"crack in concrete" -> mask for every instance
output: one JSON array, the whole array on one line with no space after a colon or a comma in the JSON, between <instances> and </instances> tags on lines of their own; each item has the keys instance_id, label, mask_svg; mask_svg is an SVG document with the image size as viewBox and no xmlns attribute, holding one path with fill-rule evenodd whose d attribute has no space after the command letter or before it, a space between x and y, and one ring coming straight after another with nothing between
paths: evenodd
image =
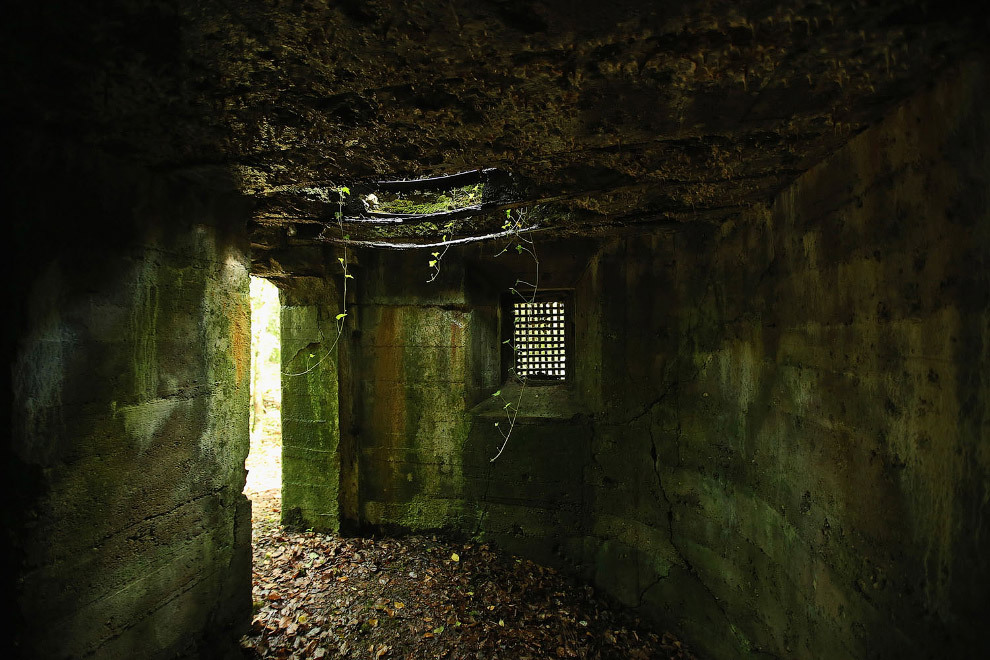
<instances>
[{"instance_id":1,"label":"crack in concrete","mask_svg":"<svg viewBox=\"0 0 990 660\"><path fill-rule=\"evenodd\" d=\"M704 363L698 366L684 378L673 378L673 372L677 370L681 362L680 357L686 353L685 349L687 342L697 336L701 323L701 319L695 318L692 322L680 336L683 338L673 353L674 358L666 364L660 379L660 383L667 383L658 396L645 405L641 411L622 423L631 424L652 413L656 407L665 400L667 396L679 386L681 382L688 382L696 380L699 376L709 365L714 358L714 353L710 353ZM697 306L699 310L703 308L703 304L714 291L715 273L718 262L716 253L712 266L708 270L708 277L705 283L703 296L698 300ZM676 244L673 253L673 263L674 281L672 288L677 289L677 253Z\"/></svg>"},{"instance_id":2,"label":"crack in concrete","mask_svg":"<svg viewBox=\"0 0 990 660\"><path fill-rule=\"evenodd\" d=\"M589 441L589 453L591 461L594 465L598 467L604 477L605 470L597 458L596 445L597 437L597 425L601 421L595 416L588 417Z\"/></svg>"},{"instance_id":3,"label":"crack in concrete","mask_svg":"<svg viewBox=\"0 0 990 660\"><path fill-rule=\"evenodd\" d=\"M681 336L685 338L674 352L674 358L665 366L661 381L667 383L658 396L648 403L641 411L625 421L624 424L632 424L641 420L649 413L650 418L647 422L647 430L650 440L650 451L653 468L660 494L667 506L667 531L668 541L676 556L705 592L710 595L716 606L731 628L732 624L727 612L714 592L704 581L697 570L675 540L673 503L664 484L660 470L657 443L653 428L654 424L653 416L658 406L673 393L674 415L677 422L675 440L677 446L678 464L680 464L680 439L682 434L678 390L681 383L697 380L714 358L714 353L710 353L704 363L696 367L683 378L673 378L672 373L683 363L678 357L684 354L687 342L695 337L702 321L696 317ZM698 309L701 310L706 299L714 293L714 275L718 260L709 268L703 296L698 302ZM669 576L659 576L640 592L638 608L642 606L647 592ZM675 289L677 276L676 245L674 256Z\"/></svg>"},{"instance_id":4,"label":"crack in concrete","mask_svg":"<svg viewBox=\"0 0 990 660\"><path fill-rule=\"evenodd\" d=\"M675 540L674 527L674 516L673 505L665 486L660 471L657 447L656 441L651 420L647 428L651 444L651 449L650 453L658 487L661 495L667 505L668 541L678 557L688 571L702 588L711 596L717 608L731 627L732 623L727 611L715 593L704 581L692 563L686 556ZM681 431L679 409L677 416L678 422L676 436L679 442ZM646 592L660 581L658 580L646 588L641 595L641 601L645 596Z\"/></svg>"},{"instance_id":5,"label":"crack in concrete","mask_svg":"<svg viewBox=\"0 0 990 660\"><path fill-rule=\"evenodd\" d=\"M291 364L295 362L303 353L317 351L319 350L323 342L322 335L319 341L311 342L300 348L295 352L289 362Z\"/></svg>"},{"instance_id":6,"label":"crack in concrete","mask_svg":"<svg viewBox=\"0 0 990 660\"><path fill-rule=\"evenodd\" d=\"M104 536L95 542L96 546L102 545L114 537L119 536L129 531L138 526L150 521L167 516L187 506L209 497L216 497L229 487L227 485L223 485L184 501L175 506L164 511L147 516L128 525L112 532Z\"/></svg>"},{"instance_id":7,"label":"crack in concrete","mask_svg":"<svg viewBox=\"0 0 990 660\"><path fill-rule=\"evenodd\" d=\"M113 632L96 643L88 654L95 654L102 648L120 638L134 628L141 624L161 610L206 582L215 578L218 572L214 569L202 573L198 573L169 594L167 598L146 609L129 623ZM106 597L113 597L125 590L133 587L135 583L130 583L120 590ZM169 567L169 563L159 568L156 573ZM147 574L139 579L147 579ZM104 627L109 627L109 621Z\"/></svg>"},{"instance_id":8,"label":"crack in concrete","mask_svg":"<svg viewBox=\"0 0 990 660\"><path fill-rule=\"evenodd\" d=\"M641 590L635 608L639 608L643 607L646 594L649 591L662 581L669 577L669 573L666 575L658 575L654 580Z\"/></svg>"},{"instance_id":9,"label":"crack in concrete","mask_svg":"<svg viewBox=\"0 0 990 660\"><path fill-rule=\"evenodd\" d=\"M650 454L659 492L667 507L667 526L668 542L679 560L701 588L709 595L734 636L740 638L724 604L704 579L677 542L674 529L674 507L662 476L657 441L654 431L654 415L659 405L669 398L673 399L673 409L676 426L674 430L674 442L676 447L677 465L681 464L681 443L682 433L679 388L681 384L696 381L715 358L715 352L709 351L705 361L683 377L673 378L671 373L686 362L676 358L665 368L662 381L667 383L659 395L645 406L643 410L625 422L630 424L640 421L649 413L650 417L646 422L650 443ZM715 259L708 272L709 276L703 295L697 304L699 312L691 321L682 336L686 339L676 348L675 357L686 354L687 342L699 336L699 330L703 324L702 314L705 300L714 295L714 274L717 269L717 250ZM668 576L659 576L641 590L637 607L643 607L647 593ZM748 647L749 653L777 659L776 654L758 647ZM722 327L737 322L739 318L721 322ZM770 272L775 264L773 259L764 272Z\"/></svg>"}]
</instances>

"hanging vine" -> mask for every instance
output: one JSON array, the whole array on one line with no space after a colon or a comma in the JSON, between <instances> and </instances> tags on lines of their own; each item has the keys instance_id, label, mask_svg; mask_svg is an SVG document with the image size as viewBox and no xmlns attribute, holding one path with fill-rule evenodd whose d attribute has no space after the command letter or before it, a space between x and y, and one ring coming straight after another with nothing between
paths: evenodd
<instances>
[{"instance_id":1,"label":"hanging vine","mask_svg":"<svg viewBox=\"0 0 990 660\"><path fill-rule=\"evenodd\" d=\"M445 233L442 237L441 241L444 245L442 251L435 251L431 253L432 258L428 262L428 267L432 269L431 275L426 283L431 283L437 279L441 271L440 265L452 244L449 240L449 234ZM453 228L453 222L448 222L444 228L450 233Z\"/></svg>"},{"instance_id":2,"label":"hanging vine","mask_svg":"<svg viewBox=\"0 0 990 660\"><path fill-rule=\"evenodd\" d=\"M282 372L283 376L296 377L306 375L318 367L328 358L332 355L342 335L345 321L348 315L347 308L347 281L354 278L349 269L349 257L347 244L350 240L350 236L346 234L343 223L344 219L344 208L346 197L351 193L348 186L340 186L332 189L338 194L338 210L334 213L340 235L340 241L344 243L343 250L343 256L338 258L343 277L341 305L341 311L335 315L334 320L337 332L331 344L315 364L300 372ZM321 346L326 341L322 329L318 322L317 329ZM311 353L309 358L315 358L317 354Z\"/></svg>"},{"instance_id":3,"label":"hanging vine","mask_svg":"<svg viewBox=\"0 0 990 660\"><path fill-rule=\"evenodd\" d=\"M536 270L532 283L518 278L509 292L514 296L518 296L523 302L534 303L539 289L540 264L535 241L523 234L526 230L526 210L518 209L514 216L511 210L506 210L506 219L501 228L509 234L509 240L494 257L498 257L514 249L518 254L530 254ZM502 389L497 390L492 396L503 402L502 409L506 416L507 427L502 429L499 422L495 422L494 427L502 437L503 441L495 456L490 459L490 463L494 463L504 452L515 429L523 398L528 386L527 380L515 374L515 359L509 370L510 376L518 382L519 388L515 403L506 399L502 394ZM518 349L511 336L501 342L512 351L513 356L517 355ZM528 297L519 290L520 286L527 287L530 292Z\"/></svg>"}]
</instances>

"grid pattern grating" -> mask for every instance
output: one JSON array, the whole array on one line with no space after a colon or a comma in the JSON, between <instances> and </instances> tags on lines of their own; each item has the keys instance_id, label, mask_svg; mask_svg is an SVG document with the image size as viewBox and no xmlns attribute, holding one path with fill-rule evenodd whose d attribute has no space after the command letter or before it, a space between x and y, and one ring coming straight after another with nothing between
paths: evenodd
<instances>
[{"instance_id":1,"label":"grid pattern grating","mask_svg":"<svg viewBox=\"0 0 990 660\"><path fill-rule=\"evenodd\" d=\"M518 377L547 380L564 380L566 376L566 309L564 301L560 299L539 299L533 302L513 302L513 344L515 355L515 372Z\"/></svg>"}]
</instances>

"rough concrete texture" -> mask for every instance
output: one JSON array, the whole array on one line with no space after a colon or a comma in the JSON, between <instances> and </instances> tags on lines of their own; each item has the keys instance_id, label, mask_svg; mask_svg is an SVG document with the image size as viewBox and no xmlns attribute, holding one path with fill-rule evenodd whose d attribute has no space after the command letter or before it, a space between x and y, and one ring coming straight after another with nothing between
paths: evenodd
<instances>
[{"instance_id":1,"label":"rough concrete texture","mask_svg":"<svg viewBox=\"0 0 990 660\"><path fill-rule=\"evenodd\" d=\"M461 453L470 422L464 415L474 378L485 374L473 370L468 336L475 315L485 312L467 307L464 290L464 270L461 264L442 265L439 279L427 285L431 271L421 255L370 254L362 257L362 269L358 284L358 313L355 321L361 335L355 345L352 392L356 428L352 429L357 460L359 523L424 528L449 527L463 515ZM466 520L456 526L468 526Z\"/></svg>"},{"instance_id":2,"label":"rough concrete texture","mask_svg":"<svg viewBox=\"0 0 990 660\"><path fill-rule=\"evenodd\" d=\"M246 241L228 232L232 222L243 224L245 207L230 195L208 194L180 177L153 176L108 158L94 158L63 144L45 146L64 178L57 194L32 199L30 221L19 232L39 240L25 241L16 258L29 265L10 303L15 312L8 320L18 332L12 363L12 435L4 457L9 507L5 505L6 567L14 582L4 596L17 613L5 637L6 658L169 658L188 652L223 657L250 616L250 504L242 494L248 448L250 314ZM26 167L13 180L27 191L52 184ZM65 227L64 232L49 233L52 225Z\"/></svg>"},{"instance_id":3,"label":"rough concrete texture","mask_svg":"<svg viewBox=\"0 0 990 660\"><path fill-rule=\"evenodd\" d=\"M53 0L43 5L24 3L10 9L0 41L10 83L2 87L3 107L13 125L70 132L86 142L155 167L230 165L244 192L259 195L255 241L267 249L302 240L288 231L333 220L333 204L322 204L319 188L356 180L448 173L481 167L501 167L517 176L521 202L548 201L558 205L557 223L567 228L620 220L630 223L731 216L751 203L765 201L952 62L985 42L987 7L976 3L930 0L888 0L874 4L841 0L683 0L679 2L560 0L341 1L107 0L97 8L69 0Z\"/></svg>"},{"instance_id":4,"label":"rough concrete texture","mask_svg":"<svg viewBox=\"0 0 990 660\"><path fill-rule=\"evenodd\" d=\"M952 77L946 68L964 56L985 54L987 8L934 0L737 2L300 2L111 0L98 5L58 0L12 5L0 26L7 84L0 86L7 170L11 317L4 347L13 370L12 437L2 461L11 493L3 527L16 558L6 586L22 613L13 626L25 655L165 656L230 623L248 621L247 512L240 494L247 441L246 347L244 225L223 229L251 213L226 196L232 188L258 195L251 232L253 265L285 286L295 276L325 277L336 259L315 243L337 210L326 188L352 178L416 176L498 165L517 174L520 204L541 201L546 236L585 233L603 242L594 258L577 241L545 253L544 286L574 287L579 367L567 395L531 407L500 462L488 394L500 385L498 300L528 264L494 266L481 249L448 252L438 281L427 287L426 256L361 255L354 311L338 349L336 402L329 363L292 392L288 495L303 522L331 527L335 506L342 523L479 529L513 548L572 567L657 621L677 626L712 656L978 656L987 575L982 523L987 503L987 182L984 68ZM329 285L313 298L285 287L296 361L324 343L337 301ZM349 231L389 237L409 230L356 224ZM945 79L889 116L890 109L939 76ZM456 227L460 237L486 226L474 219ZM339 420L338 458L332 457L334 406Z\"/></svg>"},{"instance_id":5,"label":"rough concrete texture","mask_svg":"<svg viewBox=\"0 0 990 660\"><path fill-rule=\"evenodd\" d=\"M672 247L677 350L662 388L640 419L655 454L658 485L663 488L680 572L689 574L713 596L707 611L722 611L720 656L758 649L787 657L965 657L989 646L978 624L990 609L985 586L990 573L982 530L990 465L988 426L988 261L990 241L987 156L982 146L988 139L986 70L974 65L915 98L800 179L776 200L771 210L720 228L708 261L699 262L689 237L677 237ZM685 613L683 624L696 639L717 629L693 618L682 580L663 580L642 593L645 605ZM624 261L641 262L627 246Z\"/></svg>"},{"instance_id":6,"label":"rough concrete texture","mask_svg":"<svg viewBox=\"0 0 990 660\"><path fill-rule=\"evenodd\" d=\"M443 279L425 294L414 278L415 259L397 255L368 256L365 266L353 376L357 392L351 440L360 451L353 523L418 528L447 527L487 536L516 551L571 568L660 625L674 626L709 657L967 657L988 647L979 625L989 608L985 530L990 463L987 404L990 313L988 188L986 71L972 63L905 104L785 190L770 207L756 207L726 224L613 238L584 261L576 244L544 247L541 268L551 282L575 288L577 368L572 386L532 393L503 457L489 462L502 441L492 423L502 412L482 393L494 391L501 378L487 349L465 350L481 335L491 349L498 296L513 280L478 251L461 253L444 263ZM526 265L509 262L507 271L518 276ZM483 385L469 397L466 384Z\"/></svg>"},{"instance_id":7,"label":"rough concrete texture","mask_svg":"<svg viewBox=\"0 0 990 660\"><path fill-rule=\"evenodd\" d=\"M343 336L338 330L347 326L334 318L342 311L342 301L329 279L296 278L281 289L282 383L282 519L284 523L335 532L339 529L339 487L341 467L339 447L338 352Z\"/></svg>"}]
</instances>

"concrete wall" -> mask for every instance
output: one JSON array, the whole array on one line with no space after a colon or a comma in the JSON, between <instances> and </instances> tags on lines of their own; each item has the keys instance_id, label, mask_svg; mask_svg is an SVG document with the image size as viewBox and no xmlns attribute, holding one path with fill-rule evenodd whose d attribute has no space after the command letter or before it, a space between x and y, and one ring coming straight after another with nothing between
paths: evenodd
<instances>
[{"instance_id":1,"label":"concrete wall","mask_svg":"<svg viewBox=\"0 0 990 660\"><path fill-rule=\"evenodd\" d=\"M494 261L488 248L451 250L433 281L427 252L370 252L361 254L355 285L355 296L341 348L349 357L340 361L341 454L341 518L343 526L473 531L487 524L514 526L519 516L489 516L490 507L556 507L563 502L568 507L576 490L565 496L546 494L546 501L537 503L538 495L505 497L489 490L494 482L508 484L527 477L510 476L516 462L524 466L534 458L530 448L525 454L509 452L497 467L490 462L503 442L493 422L505 422L501 402L495 410L490 396L501 384L500 296L522 278L533 280L534 263L516 254ZM540 394L527 392L528 414L519 420L519 443L527 444L523 427L543 428L543 424L580 412L571 396L554 396L551 388ZM544 286L572 286L590 256L585 243L583 251L566 244L562 253L546 257L561 268L542 272ZM570 476L580 478L585 453L571 464ZM312 479L323 479L324 470L310 471ZM315 518L304 516L305 524L315 524Z\"/></svg>"},{"instance_id":2,"label":"concrete wall","mask_svg":"<svg viewBox=\"0 0 990 660\"><path fill-rule=\"evenodd\" d=\"M960 657L987 650L979 625L990 608L986 531L990 469L988 425L990 250L985 69L970 64L908 102L781 193L775 201L718 228L702 225L610 239L590 258L575 246L546 247L540 270L575 290L577 367L571 386L533 391L502 459L489 463L501 441L493 425L501 411L486 396L502 383L490 352L496 337L498 296L526 266L522 262L499 267L480 250L453 253L444 264L444 280L425 291L414 276L414 257L391 255L365 258L352 376L353 418L343 434L359 453L352 522L380 526L449 527L494 538L506 547L574 570L660 625L672 626L709 657Z\"/></svg>"},{"instance_id":3,"label":"concrete wall","mask_svg":"<svg viewBox=\"0 0 990 660\"><path fill-rule=\"evenodd\" d=\"M12 645L5 657L58 658L169 658L190 652L218 658L231 651L250 618L250 504L242 494L248 441L250 315L247 253L242 231L246 208L233 196L204 192L200 184L183 175L151 175L132 165L59 143L31 144L12 182L20 189L11 216L16 277L10 285L8 328L12 371L12 435L4 456L9 503L3 507L10 582L4 596L17 612L4 638Z\"/></svg>"},{"instance_id":4,"label":"concrete wall","mask_svg":"<svg viewBox=\"0 0 990 660\"><path fill-rule=\"evenodd\" d=\"M282 519L284 523L331 531L339 531L341 462L339 439L338 355L348 338L342 331L351 324L335 320L343 305L331 278L303 277L282 284L280 291L282 358Z\"/></svg>"},{"instance_id":5,"label":"concrete wall","mask_svg":"<svg viewBox=\"0 0 990 660\"><path fill-rule=\"evenodd\" d=\"M990 369L990 213L986 71L971 65L908 103L780 194L771 210L721 228L706 264L693 260L690 237L677 237L672 246L677 343L670 394L642 419L657 454L658 482L670 504L671 539L683 568L708 590L725 617L717 628L691 618L692 604L677 583L662 581L642 594L646 606L683 611L683 626L701 640L721 627L725 655L757 647L787 657L963 657L989 646L976 625L990 610L988 545L982 528L990 479Z\"/></svg>"},{"instance_id":6,"label":"concrete wall","mask_svg":"<svg viewBox=\"0 0 990 660\"><path fill-rule=\"evenodd\" d=\"M355 424L351 427L358 475L357 521L359 525L399 525L412 528L471 527L471 507L466 508L462 495L462 453L471 422L464 412L480 394L479 378L494 387L494 358L489 354L487 360L472 354L472 330L478 317L490 317L494 311L491 301L485 306L468 306L463 263L455 259L442 265L440 277L428 284L431 273L424 254L371 253L362 256L355 321L360 334L354 346L352 393Z\"/></svg>"}]
</instances>

